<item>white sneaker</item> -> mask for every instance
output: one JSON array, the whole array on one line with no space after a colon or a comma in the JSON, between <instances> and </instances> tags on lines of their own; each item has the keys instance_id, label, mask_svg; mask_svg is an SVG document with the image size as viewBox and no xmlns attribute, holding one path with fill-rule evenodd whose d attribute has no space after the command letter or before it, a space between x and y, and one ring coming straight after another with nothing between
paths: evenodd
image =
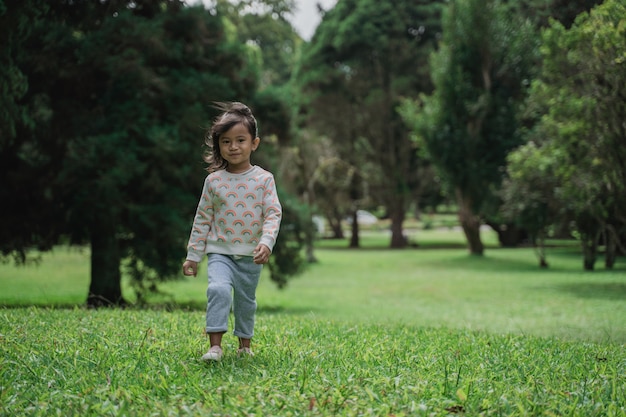
<instances>
[{"instance_id":1,"label":"white sneaker","mask_svg":"<svg viewBox=\"0 0 626 417\"><path fill-rule=\"evenodd\" d=\"M254 354L249 347L242 347L244 348L240 348L237 350L237 354L240 358L242 356L246 356L253 357L254 355Z\"/></svg>"},{"instance_id":2,"label":"white sneaker","mask_svg":"<svg viewBox=\"0 0 626 417\"><path fill-rule=\"evenodd\" d=\"M222 359L223 353L222 348L219 346L215 345L210 348L208 352L203 355L201 359L205 361L218 361Z\"/></svg>"}]
</instances>

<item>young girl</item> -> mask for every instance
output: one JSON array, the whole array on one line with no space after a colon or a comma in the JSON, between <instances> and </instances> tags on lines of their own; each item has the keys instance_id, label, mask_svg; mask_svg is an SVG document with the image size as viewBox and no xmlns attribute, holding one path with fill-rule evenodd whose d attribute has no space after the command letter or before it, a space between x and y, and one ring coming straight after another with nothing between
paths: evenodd
<instances>
[{"instance_id":1,"label":"young girl","mask_svg":"<svg viewBox=\"0 0 626 417\"><path fill-rule=\"evenodd\" d=\"M206 328L210 341L210 349L202 356L202 360L220 360L223 355L221 344L223 335L228 329L228 320L232 301L234 313L234 335L239 338L238 355L253 355L249 345L253 334L256 307L256 290L263 264L267 263L278 234L282 212L272 174L257 166L251 165L250 156L259 146L256 121L250 109L242 103L218 103L218 108L224 112L217 117L208 133L206 141L210 151L205 158L209 173L206 179L193 223L186 260L183 265L183 274L196 276L199 263L204 255L208 254L208 279L206 321Z\"/></svg>"}]
</instances>

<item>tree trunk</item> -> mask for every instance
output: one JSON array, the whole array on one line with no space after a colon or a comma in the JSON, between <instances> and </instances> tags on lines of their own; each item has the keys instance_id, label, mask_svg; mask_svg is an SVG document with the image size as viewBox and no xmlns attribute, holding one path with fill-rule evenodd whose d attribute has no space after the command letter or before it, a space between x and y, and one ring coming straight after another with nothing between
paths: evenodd
<instances>
[{"instance_id":1,"label":"tree trunk","mask_svg":"<svg viewBox=\"0 0 626 417\"><path fill-rule=\"evenodd\" d=\"M588 214L582 213L576 220L576 225L579 232L583 255L583 264L584 270L594 270L595 263L597 258L597 253L599 241L602 235L603 227L595 218Z\"/></svg>"},{"instance_id":2,"label":"tree trunk","mask_svg":"<svg viewBox=\"0 0 626 417\"><path fill-rule=\"evenodd\" d=\"M458 206L459 206L459 220L464 233L467 240L470 252L473 255L483 255L484 249L480 235L480 230L481 222L479 217L475 215L471 206L471 200L467 198L457 189L456 193Z\"/></svg>"},{"instance_id":3,"label":"tree trunk","mask_svg":"<svg viewBox=\"0 0 626 417\"><path fill-rule=\"evenodd\" d=\"M333 213L333 215L331 216L327 216L327 218L332 234L332 238L335 239L344 239L344 235L342 227L341 220L340 216Z\"/></svg>"},{"instance_id":4,"label":"tree trunk","mask_svg":"<svg viewBox=\"0 0 626 417\"><path fill-rule=\"evenodd\" d=\"M605 246L605 269L613 269L616 260L617 250L616 238L613 236L611 231L607 231L605 241L606 239Z\"/></svg>"},{"instance_id":5,"label":"tree trunk","mask_svg":"<svg viewBox=\"0 0 626 417\"><path fill-rule=\"evenodd\" d=\"M306 262L309 263L317 263L318 261L315 255L314 250L314 246L313 242L308 242L309 239L307 237L307 243L305 249Z\"/></svg>"},{"instance_id":6,"label":"tree trunk","mask_svg":"<svg viewBox=\"0 0 626 417\"><path fill-rule=\"evenodd\" d=\"M87 301L88 307L116 306L125 305L126 303L122 296L121 285L120 260L120 252L118 243L115 232L114 222L101 219L102 220L92 227L91 244L91 279Z\"/></svg>"},{"instance_id":7,"label":"tree trunk","mask_svg":"<svg viewBox=\"0 0 626 417\"><path fill-rule=\"evenodd\" d=\"M360 245L359 236L358 214L356 209L354 209L352 215L351 234L351 238L349 246L351 248L359 248Z\"/></svg>"},{"instance_id":8,"label":"tree trunk","mask_svg":"<svg viewBox=\"0 0 626 417\"><path fill-rule=\"evenodd\" d=\"M546 259L545 244L545 237L544 233L539 233L531 239L537 255L539 260L539 264L540 268L548 268L549 265Z\"/></svg>"},{"instance_id":9,"label":"tree trunk","mask_svg":"<svg viewBox=\"0 0 626 417\"><path fill-rule=\"evenodd\" d=\"M314 206L314 195L313 191L305 192L305 198L307 202L307 222L304 229L305 241L304 240L306 263L313 263L317 262L314 252L314 243L317 229L317 225L313 221L313 214L310 208ZM323 230L321 234L323 235Z\"/></svg>"},{"instance_id":10,"label":"tree trunk","mask_svg":"<svg viewBox=\"0 0 626 417\"><path fill-rule=\"evenodd\" d=\"M588 270L590 271L594 270L597 252L597 239L590 234L581 233L581 241L584 259L584 270Z\"/></svg>"},{"instance_id":11,"label":"tree trunk","mask_svg":"<svg viewBox=\"0 0 626 417\"><path fill-rule=\"evenodd\" d=\"M390 248L403 248L407 246L407 239L403 232L403 222L405 218L405 214L404 210L400 207L396 208L393 208L390 213L391 225L391 239Z\"/></svg>"},{"instance_id":12,"label":"tree trunk","mask_svg":"<svg viewBox=\"0 0 626 417\"><path fill-rule=\"evenodd\" d=\"M315 230L315 226L311 220L310 225L306 226L305 237L305 255L307 263L315 263L318 261L315 255L314 250Z\"/></svg>"}]
</instances>

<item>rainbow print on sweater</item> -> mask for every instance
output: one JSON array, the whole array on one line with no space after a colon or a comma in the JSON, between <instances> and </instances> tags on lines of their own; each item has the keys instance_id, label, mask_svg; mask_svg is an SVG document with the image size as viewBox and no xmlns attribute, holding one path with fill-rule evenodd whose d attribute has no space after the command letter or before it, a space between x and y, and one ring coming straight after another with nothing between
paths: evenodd
<instances>
[{"instance_id":1,"label":"rainbow print on sweater","mask_svg":"<svg viewBox=\"0 0 626 417\"><path fill-rule=\"evenodd\" d=\"M234 174L222 169L206 176L201 197L196 212L188 245L187 259L197 262L201 261L203 256L208 253L218 253L232 255L253 256L252 252L260 242L265 245L272 251L279 231L282 214L282 209L278 198L273 174L257 166L253 167L244 173Z\"/></svg>"}]
</instances>

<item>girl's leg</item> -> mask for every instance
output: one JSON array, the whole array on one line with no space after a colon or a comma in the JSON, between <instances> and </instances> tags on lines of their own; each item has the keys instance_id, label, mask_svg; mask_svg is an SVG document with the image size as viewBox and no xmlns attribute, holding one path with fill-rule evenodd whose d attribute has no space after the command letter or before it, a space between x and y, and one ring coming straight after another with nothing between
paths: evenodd
<instances>
[{"instance_id":1,"label":"girl's leg","mask_svg":"<svg viewBox=\"0 0 626 417\"><path fill-rule=\"evenodd\" d=\"M214 333L209 333L209 338L211 347L212 346L219 346L221 347L222 338L225 332L216 332Z\"/></svg>"},{"instance_id":2,"label":"girl's leg","mask_svg":"<svg viewBox=\"0 0 626 417\"><path fill-rule=\"evenodd\" d=\"M211 346L221 346L222 335L228 330L228 317L230 313L232 298L232 269L229 264L231 261L230 257L218 254L210 254L208 258L208 276L207 299L206 322L206 331L209 335Z\"/></svg>"},{"instance_id":3,"label":"girl's leg","mask_svg":"<svg viewBox=\"0 0 626 417\"><path fill-rule=\"evenodd\" d=\"M224 332L220 332L218 333L210 333L209 335L211 347L209 349L202 357L202 360L209 361L220 361L223 355L223 351L221 347L221 342Z\"/></svg>"},{"instance_id":4,"label":"girl's leg","mask_svg":"<svg viewBox=\"0 0 626 417\"><path fill-rule=\"evenodd\" d=\"M251 257L245 257L237 260L238 272L233 280L234 298L234 316L235 320L234 329L234 335L238 337L240 348L250 348L250 340L254 334L255 315L257 306L256 299L256 292L262 267L262 265L258 265L253 262Z\"/></svg>"},{"instance_id":5,"label":"girl's leg","mask_svg":"<svg viewBox=\"0 0 626 417\"><path fill-rule=\"evenodd\" d=\"M249 350L251 343L251 339L247 338L241 338L240 336L239 341L239 349L248 348Z\"/></svg>"}]
</instances>

